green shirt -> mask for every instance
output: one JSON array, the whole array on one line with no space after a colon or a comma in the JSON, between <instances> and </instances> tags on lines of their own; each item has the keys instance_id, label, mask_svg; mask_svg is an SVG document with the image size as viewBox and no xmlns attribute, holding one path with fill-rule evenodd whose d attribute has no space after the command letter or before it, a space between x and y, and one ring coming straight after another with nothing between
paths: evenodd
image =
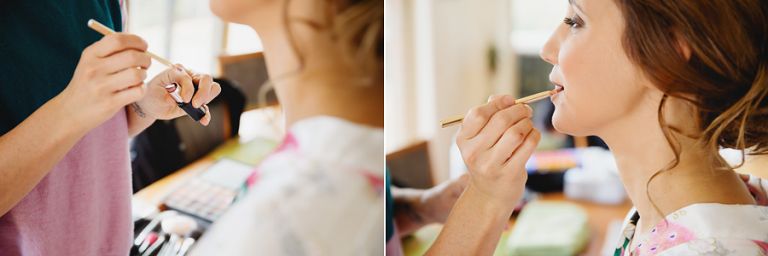
<instances>
[{"instance_id":1,"label":"green shirt","mask_svg":"<svg viewBox=\"0 0 768 256\"><path fill-rule=\"evenodd\" d=\"M101 35L87 27L87 21L92 18L118 31L122 31L119 1L113 0L0 0L0 134L4 134L20 123L46 102L61 92L69 83L84 48L100 39Z\"/></svg>"}]
</instances>

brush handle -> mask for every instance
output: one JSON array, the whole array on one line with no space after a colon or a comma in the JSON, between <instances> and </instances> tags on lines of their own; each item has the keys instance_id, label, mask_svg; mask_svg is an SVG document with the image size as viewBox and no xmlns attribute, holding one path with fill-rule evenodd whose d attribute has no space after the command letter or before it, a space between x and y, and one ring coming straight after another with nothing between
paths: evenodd
<instances>
[{"instance_id":1,"label":"brush handle","mask_svg":"<svg viewBox=\"0 0 768 256\"><path fill-rule=\"evenodd\" d=\"M527 104L535 102L549 97L556 94L561 91L562 91L562 87L555 89L538 93L531 95L515 100L514 104ZM458 124L462 123L465 115L457 115L452 117L445 119L441 121L441 127L444 128Z\"/></svg>"}]
</instances>

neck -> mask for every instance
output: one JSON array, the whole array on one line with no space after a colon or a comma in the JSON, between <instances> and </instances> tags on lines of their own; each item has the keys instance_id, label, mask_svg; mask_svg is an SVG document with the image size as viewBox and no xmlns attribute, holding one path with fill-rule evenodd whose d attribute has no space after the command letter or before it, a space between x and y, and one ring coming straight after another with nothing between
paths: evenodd
<instances>
[{"instance_id":1,"label":"neck","mask_svg":"<svg viewBox=\"0 0 768 256\"><path fill-rule=\"evenodd\" d=\"M284 111L286 125L289 126L300 120L317 116L331 116L347 120L356 123L369 126L384 128L384 102L383 87L379 85L360 85L338 86L343 83L349 83L344 78L309 74L300 78L285 82L280 85L281 105Z\"/></svg>"},{"instance_id":2,"label":"neck","mask_svg":"<svg viewBox=\"0 0 768 256\"><path fill-rule=\"evenodd\" d=\"M677 133L675 137L680 143L680 155L678 164L668 170L669 165L675 158L675 153L667 141L662 130L657 121L656 113L648 112L624 116L622 124L618 121L605 129L599 136L605 140L616 158L620 176L630 199L641 217L641 221L637 226L639 234L645 233L669 214L688 205L699 203L747 204L755 203L736 173L730 170L718 170L713 162L708 160L715 156L696 145L695 141ZM650 181L652 176L660 170L664 170Z\"/></svg>"},{"instance_id":3,"label":"neck","mask_svg":"<svg viewBox=\"0 0 768 256\"><path fill-rule=\"evenodd\" d=\"M279 101L285 117L286 128L300 120L323 115L336 117L360 124L376 127L384 127L384 95L382 82L365 85L359 85L347 78L348 73L335 58L323 58L323 54L304 54L305 66L299 74L295 73L300 67L297 55L290 43L287 33L279 16L266 20L274 24L266 24L264 19L250 24L258 33L263 43L265 60L269 76L273 80Z\"/></svg>"}]
</instances>

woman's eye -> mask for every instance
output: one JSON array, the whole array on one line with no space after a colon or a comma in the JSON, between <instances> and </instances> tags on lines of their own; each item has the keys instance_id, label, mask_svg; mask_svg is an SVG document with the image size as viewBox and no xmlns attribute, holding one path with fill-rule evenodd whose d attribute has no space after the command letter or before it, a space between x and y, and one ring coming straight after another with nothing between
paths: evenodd
<instances>
[{"instance_id":1,"label":"woman's eye","mask_svg":"<svg viewBox=\"0 0 768 256\"><path fill-rule=\"evenodd\" d=\"M567 25L572 28L578 28L582 26L580 19L577 17L572 18L568 17L563 20L563 23Z\"/></svg>"}]
</instances>

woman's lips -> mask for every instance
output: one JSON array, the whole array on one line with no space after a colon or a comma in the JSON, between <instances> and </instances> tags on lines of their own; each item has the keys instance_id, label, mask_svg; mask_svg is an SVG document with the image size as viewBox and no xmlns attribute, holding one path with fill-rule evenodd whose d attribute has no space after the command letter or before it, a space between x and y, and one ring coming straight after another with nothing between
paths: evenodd
<instances>
[{"instance_id":1,"label":"woman's lips","mask_svg":"<svg viewBox=\"0 0 768 256\"><path fill-rule=\"evenodd\" d=\"M556 87L554 88L558 91L563 91L564 89L564 87L559 83L552 81L550 82Z\"/></svg>"},{"instance_id":2,"label":"woman's lips","mask_svg":"<svg viewBox=\"0 0 768 256\"><path fill-rule=\"evenodd\" d=\"M558 83L554 82L551 83L555 86L555 89L554 89L556 93L551 96L551 101L552 99L553 103L555 102L555 98L557 98L559 94L563 93L564 89L564 87Z\"/></svg>"}]
</instances>

